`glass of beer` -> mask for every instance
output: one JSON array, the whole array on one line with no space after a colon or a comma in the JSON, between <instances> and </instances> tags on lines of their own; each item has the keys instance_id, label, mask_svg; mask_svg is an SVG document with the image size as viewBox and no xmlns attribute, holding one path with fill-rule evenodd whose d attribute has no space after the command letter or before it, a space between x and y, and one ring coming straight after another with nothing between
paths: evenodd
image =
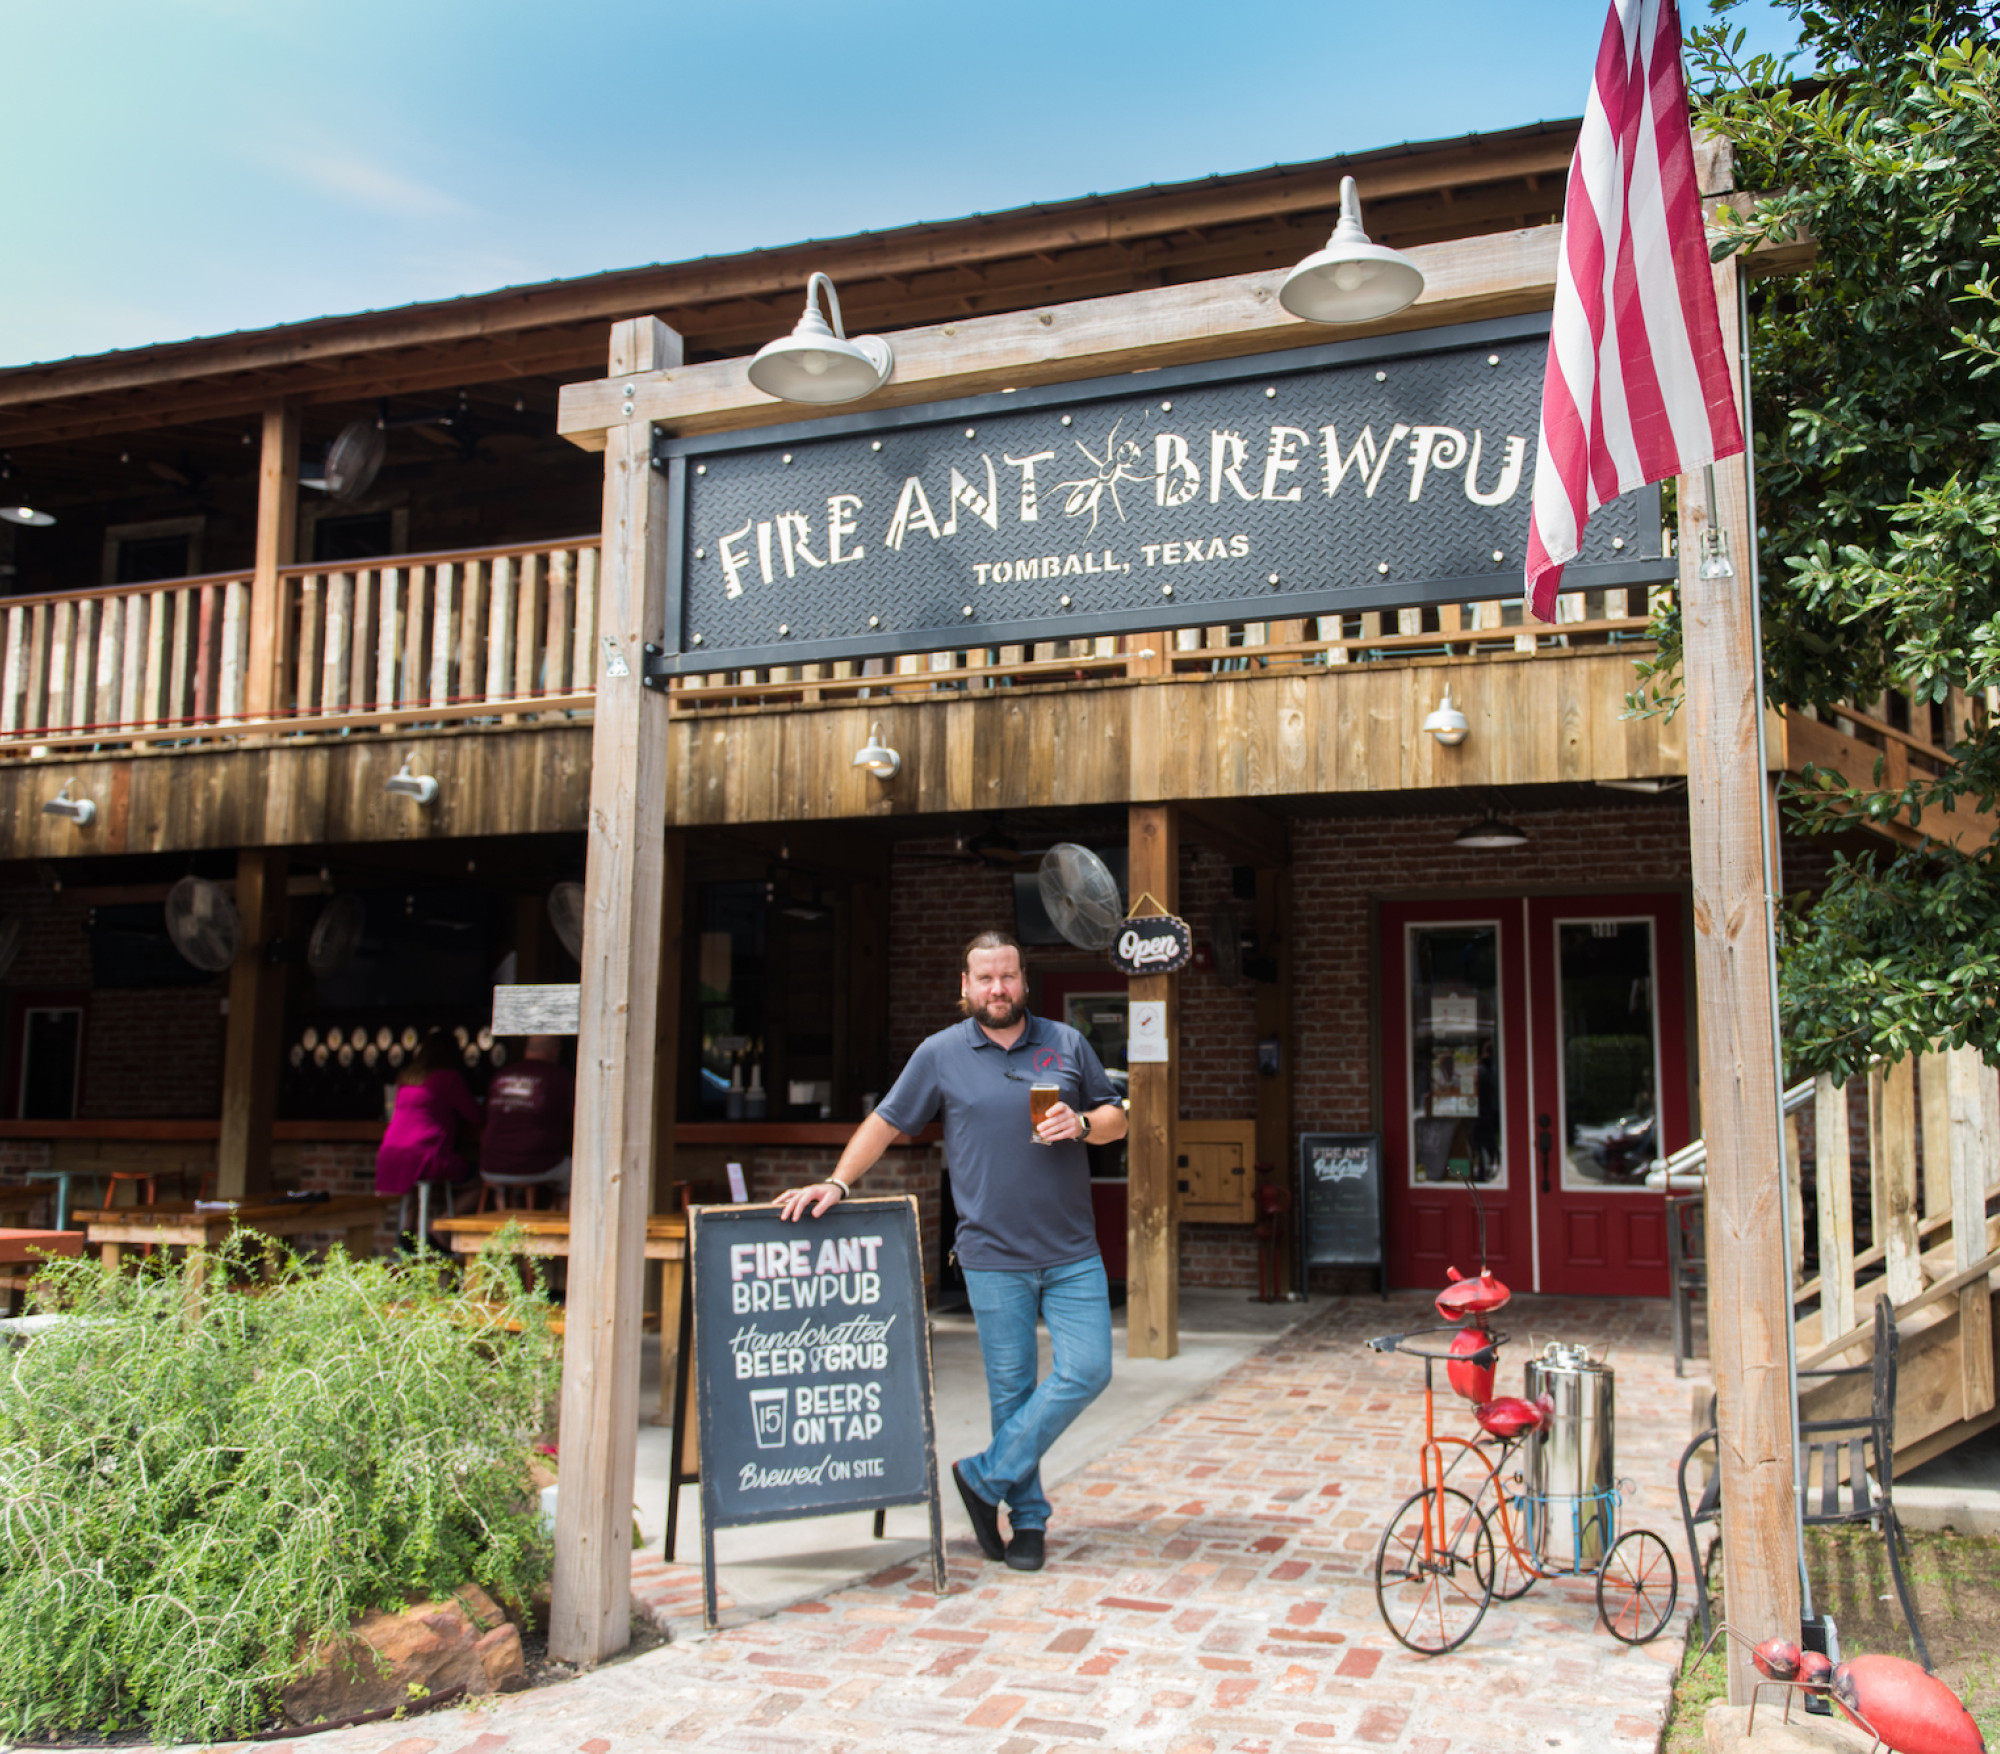
<instances>
[{"instance_id":1,"label":"glass of beer","mask_svg":"<svg viewBox=\"0 0 2000 1754\"><path fill-rule=\"evenodd\" d=\"M1031 1116L1031 1131L1036 1144L1046 1144L1038 1129L1061 1099L1061 1086L1051 1083L1036 1083L1031 1088L1030 1096Z\"/></svg>"}]
</instances>

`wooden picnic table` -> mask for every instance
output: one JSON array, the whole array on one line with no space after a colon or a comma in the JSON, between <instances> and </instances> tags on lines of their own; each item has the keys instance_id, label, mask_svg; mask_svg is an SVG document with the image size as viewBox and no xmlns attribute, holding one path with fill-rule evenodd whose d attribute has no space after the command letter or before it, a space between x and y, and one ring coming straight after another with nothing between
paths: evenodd
<instances>
[{"instance_id":1,"label":"wooden picnic table","mask_svg":"<svg viewBox=\"0 0 2000 1754\"><path fill-rule=\"evenodd\" d=\"M685 1214L660 1214L647 1219L644 1258L661 1263L661 1348L660 1401L656 1423L671 1424L674 1380L679 1367L678 1319L687 1242L687 1220ZM454 1253L465 1257L478 1253L501 1228L511 1226L513 1253L565 1259L569 1253L570 1225L567 1215L512 1212L434 1219L431 1229L447 1239Z\"/></svg>"},{"instance_id":2,"label":"wooden picnic table","mask_svg":"<svg viewBox=\"0 0 2000 1754\"><path fill-rule=\"evenodd\" d=\"M324 1201L243 1202L230 1209L197 1210L194 1202L163 1202L155 1205L85 1210L73 1214L91 1245L99 1247L105 1265L118 1266L126 1247L138 1245L216 1246L237 1227L275 1238L330 1231L343 1232L346 1251L358 1260L374 1255L374 1239L382 1214L398 1202L372 1196L337 1196Z\"/></svg>"}]
</instances>

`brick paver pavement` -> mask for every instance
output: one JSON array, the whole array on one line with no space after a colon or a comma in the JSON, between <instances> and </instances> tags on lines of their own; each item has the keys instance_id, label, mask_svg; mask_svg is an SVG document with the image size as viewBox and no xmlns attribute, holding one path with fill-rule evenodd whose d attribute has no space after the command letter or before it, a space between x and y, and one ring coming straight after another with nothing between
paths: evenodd
<instances>
[{"instance_id":1,"label":"brick paver pavement","mask_svg":"<svg viewBox=\"0 0 2000 1754\"><path fill-rule=\"evenodd\" d=\"M1048 1570L1032 1576L981 1563L968 1542L952 1551L948 1594L928 1592L928 1566L894 1568L860 1585L712 1635L678 1619L672 1645L567 1682L462 1711L300 1739L299 1754L608 1754L658 1745L762 1754L859 1754L911 1749L951 1754L1318 1754L1341 1748L1388 1754L1651 1754L1664 1719L1680 1626L1646 1648L1620 1646L1598 1626L1589 1581L1539 1584L1524 1600L1494 1604L1466 1647L1444 1658L1419 1659L1393 1643L1378 1618L1370 1581L1374 1549L1389 1511L1413 1488L1422 1368L1364 1350L1365 1335L1424 1321L1428 1304L1401 1296L1339 1301L1057 1488ZM1515 1338L1503 1363L1502 1392L1517 1390L1531 1334L1607 1345L1618 1377L1618 1470L1635 1481L1624 1524L1654 1528L1678 1548L1671 1469L1688 1427L1689 1384L1673 1380L1664 1302L1519 1299L1501 1320ZM646 1587L662 1607L687 1600L688 1567L648 1567ZM1464 1404L1440 1400L1441 1418L1465 1427Z\"/></svg>"}]
</instances>

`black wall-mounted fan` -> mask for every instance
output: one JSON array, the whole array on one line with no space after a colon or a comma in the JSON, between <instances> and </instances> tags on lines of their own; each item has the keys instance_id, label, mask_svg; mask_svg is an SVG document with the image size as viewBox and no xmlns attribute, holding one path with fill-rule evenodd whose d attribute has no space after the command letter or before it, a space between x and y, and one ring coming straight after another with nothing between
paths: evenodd
<instances>
[{"instance_id":1,"label":"black wall-mounted fan","mask_svg":"<svg viewBox=\"0 0 2000 1754\"><path fill-rule=\"evenodd\" d=\"M301 477L301 485L318 489L338 501L352 501L365 495L374 482L386 455L387 436L379 420L364 418L346 424L329 444L319 477Z\"/></svg>"},{"instance_id":2,"label":"black wall-mounted fan","mask_svg":"<svg viewBox=\"0 0 2000 1754\"><path fill-rule=\"evenodd\" d=\"M180 955L194 966L214 974L231 967L241 949L242 933L240 917L229 895L220 885L201 877L187 876L175 884L166 897L164 912L169 936Z\"/></svg>"}]
</instances>

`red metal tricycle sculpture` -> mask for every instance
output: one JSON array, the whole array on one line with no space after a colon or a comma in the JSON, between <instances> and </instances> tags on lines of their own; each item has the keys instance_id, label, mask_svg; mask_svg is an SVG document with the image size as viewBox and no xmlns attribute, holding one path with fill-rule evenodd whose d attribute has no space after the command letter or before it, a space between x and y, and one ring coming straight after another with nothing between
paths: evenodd
<instances>
[{"instance_id":1,"label":"red metal tricycle sculpture","mask_svg":"<svg viewBox=\"0 0 2000 1754\"><path fill-rule=\"evenodd\" d=\"M1547 1430L1553 1409L1549 1400L1493 1395L1495 1365L1504 1337L1485 1322L1508 1302L1509 1292L1488 1270L1476 1278L1455 1280L1436 1300L1446 1324L1375 1337L1366 1343L1377 1352L1400 1352L1424 1359L1424 1437L1419 1451L1420 1488L1395 1511L1379 1543L1374 1568L1375 1594L1384 1622L1401 1644L1422 1654L1441 1654L1465 1643L1494 1599L1515 1600L1543 1578L1595 1574L1597 1611L1610 1635L1628 1644L1648 1643L1667 1625L1677 1598L1677 1570L1667 1543L1649 1530L1618 1531L1619 1493L1614 1489L1573 1495L1564 1501L1573 1520L1570 1566L1545 1564L1546 1531L1557 1501L1532 1494L1509 1462ZM1455 1392L1472 1401L1477 1431L1471 1438L1437 1432L1433 1374L1442 1363ZM1582 1557L1602 1542L1603 1560L1588 1568Z\"/></svg>"}]
</instances>

